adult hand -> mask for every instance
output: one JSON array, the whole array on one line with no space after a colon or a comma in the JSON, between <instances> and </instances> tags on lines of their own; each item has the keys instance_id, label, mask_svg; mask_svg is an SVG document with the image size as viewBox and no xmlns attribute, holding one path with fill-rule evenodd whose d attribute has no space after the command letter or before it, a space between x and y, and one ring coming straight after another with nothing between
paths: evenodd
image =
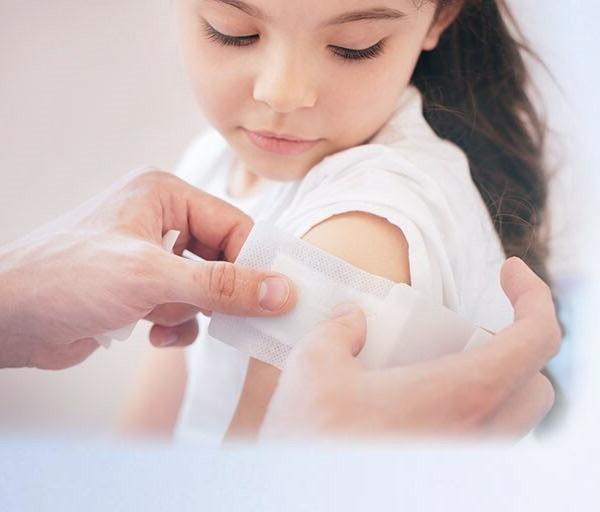
<instances>
[{"instance_id":1,"label":"adult hand","mask_svg":"<svg viewBox=\"0 0 600 512\"><path fill-rule=\"evenodd\" d=\"M270 405L261 432L263 438L292 437L365 437L370 438L416 436L520 436L531 430L551 408L554 398L553 387L540 371L559 349L561 334L549 288L519 259L513 258L505 263L502 273L502 284L515 310L515 323L498 334L490 343L468 352L450 355L434 361L379 371L367 371L355 357L364 346L366 325L364 316L360 310L350 305L339 307L331 320L319 325L291 355Z\"/></svg>"},{"instance_id":2,"label":"adult hand","mask_svg":"<svg viewBox=\"0 0 600 512\"><path fill-rule=\"evenodd\" d=\"M0 249L0 266L2 306L0 310L0 367L32 367L55 369L73 366L88 357L98 346L93 337L122 327L145 317L156 323L151 333L152 342L157 345L183 345L193 341L197 335L196 313L214 311L247 316L272 316L288 311L295 301L293 285L282 275L235 267L232 263L252 228L252 220L236 208L193 187L167 172L139 172L131 174L106 192L92 199L76 210L10 245ZM161 249L162 234L172 229L181 231L173 255ZM186 248L212 263L197 262L179 256Z\"/></svg>"}]
</instances>

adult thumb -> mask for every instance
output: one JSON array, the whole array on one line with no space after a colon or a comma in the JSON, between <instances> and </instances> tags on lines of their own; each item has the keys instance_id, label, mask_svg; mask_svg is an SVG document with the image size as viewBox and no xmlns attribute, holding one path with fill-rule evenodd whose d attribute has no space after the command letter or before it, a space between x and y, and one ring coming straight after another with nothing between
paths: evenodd
<instances>
[{"instance_id":1,"label":"adult thumb","mask_svg":"<svg viewBox=\"0 0 600 512\"><path fill-rule=\"evenodd\" d=\"M295 287L288 278L280 274L255 270L220 261L203 262L190 260L173 255L167 255L169 268L166 273L168 280L164 289L164 303L183 303L192 305L204 311L211 311L240 316L274 316L287 312L295 305L296 299Z\"/></svg>"},{"instance_id":2,"label":"adult thumb","mask_svg":"<svg viewBox=\"0 0 600 512\"><path fill-rule=\"evenodd\" d=\"M355 304L348 303L339 305L333 309L330 318L320 323L307 335L303 339L298 347L298 353L303 354L310 354L325 362L331 362L346 358L353 358L357 356L364 346L366 337L366 318L362 310Z\"/></svg>"},{"instance_id":3,"label":"adult thumb","mask_svg":"<svg viewBox=\"0 0 600 512\"><path fill-rule=\"evenodd\" d=\"M515 311L515 320L531 316L536 316L543 314L554 316L554 310L551 290L547 284L540 278L519 258L515 257L511 257L504 263L501 273L501 284Z\"/></svg>"}]
</instances>

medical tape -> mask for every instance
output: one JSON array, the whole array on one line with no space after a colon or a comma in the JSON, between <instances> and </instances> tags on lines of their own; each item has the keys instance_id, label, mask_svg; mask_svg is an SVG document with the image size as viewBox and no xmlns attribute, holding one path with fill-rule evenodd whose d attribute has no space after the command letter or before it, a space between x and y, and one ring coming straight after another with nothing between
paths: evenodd
<instances>
[{"instance_id":1,"label":"medical tape","mask_svg":"<svg viewBox=\"0 0 600 512\"><path fill-rule=\"evenodd\" d=\"M352 302L358 304L366 314L367 332L366 344L358 357L368 368L385 368L433 359L484 343L492 336L444 306L434 304L426 297L406 284L398 283L368 273L268 223L256 223L236 261L237 265L260 270L279 272L290 277L296 285L298 300L295 308L285 315L270 318L240 317L213 313L208 331L210 336L236 348L246 354L283 370L292 349L304 339L310 330L329 317L332 309L338 304Z\"/></svg>"}]
</instances>

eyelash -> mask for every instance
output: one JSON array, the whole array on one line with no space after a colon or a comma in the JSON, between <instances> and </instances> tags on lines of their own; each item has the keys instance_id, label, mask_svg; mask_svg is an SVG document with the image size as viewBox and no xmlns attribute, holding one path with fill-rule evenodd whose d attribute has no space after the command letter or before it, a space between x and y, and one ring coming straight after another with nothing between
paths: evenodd
<instances>
[{"instance_id":1,"label":"eyelash","mask_svg":"<svg viewBox=\"0 0 600 512\"><path fill-rule=\"evenodd\" d=\"M223 46L243 47L248 46L254 43L259 39L259 35L244 36L236 37L223 34L219 32L205 21L204 26L206 34L209 40L213 41ZM347 61L355 61L373 59L377 57L383 52L384 46L384 39L369 48L359 50L355 50L334 46L331 47L334 54Z\"/></svg>"}]
</instances>

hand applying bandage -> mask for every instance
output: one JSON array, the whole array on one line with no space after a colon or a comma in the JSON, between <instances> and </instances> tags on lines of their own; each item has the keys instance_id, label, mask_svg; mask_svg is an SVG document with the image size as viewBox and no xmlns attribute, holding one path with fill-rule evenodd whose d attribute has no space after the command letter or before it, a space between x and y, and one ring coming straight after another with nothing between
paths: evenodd
<instances>
[{"instance_id":1,"label":"hand applying bandage","mask_svg":"<svg viewBox=\"0 0 600 512\"><path fill-rule=\"evenodd\" d=\"M156 323L151 332L151 342L156 345L183 345L194 341L197 329L194 317L198 311L209 312L215 311L250 316L274 316L289 310L295 301L293 285L282 275L236 267L232 264L253 225L251 219L235 208L189 185L168 173L153 171L132 173L109 190L92 199L74 211L5 247L0 247L0 269L3 305L0 311L0 367L33 367L55 369L73 366L86 358L99 346L94 337L126 326L144 317ZM178 230L180 234L172 254L161 247L162 236L170 230ZM187 249L209 262L194 261L178 256Z\"/></svg>"},{"instance_id":2,"label":"hand applying bandage","mask_svg":"<svg viewBox=\"0 0 600 512\"><path fill-rule=\"evenodd\" d=\"M293 350L268 409L262 428L262 439L285 438L363 438L372 439L414 437L520 437L536 426L551 408L554 398L553 386L540 372L559 349L561 333L549 288L519 259L513 258L506 262L502 271L502 285L514 308L514 323L493 337L489 343L465 352L444 356L436 360L381 370L368 370L356 357L364 346L367 326L365 316L358 307L348 304L335 309L330 320L323 322Z\"/></svg>"}]
</instances>

